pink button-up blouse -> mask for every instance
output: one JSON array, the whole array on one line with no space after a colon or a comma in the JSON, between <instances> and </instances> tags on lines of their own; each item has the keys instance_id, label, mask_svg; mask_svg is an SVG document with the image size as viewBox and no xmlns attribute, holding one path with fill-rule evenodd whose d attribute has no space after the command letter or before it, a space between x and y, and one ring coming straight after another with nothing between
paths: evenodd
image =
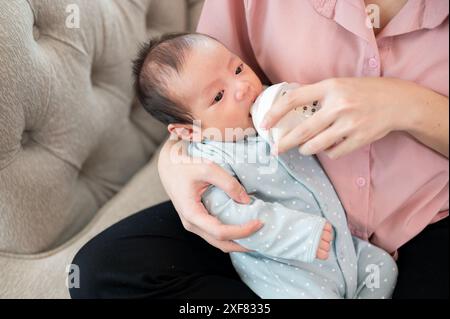
<instances>
[{"instance_id":1,"label":"pink button-up blouse","mask_svg":"<svg viewBox=\"0 0 450 319\"><path fill-rule=\"evenodd\" d=\"M376 37L367 22L368 18L363 0L206 0L197 31L214 36L238 55L264 79L272 83L287 81L307 84L334 77L393 77L412 81L447 96L449 89L449 0L409 0L401 10ZM392 132L385 137L346 156L333 161L323 154L318 154L319 159L336 189L346 210L350 229L354 235L369 240L390 252L394 251L421 231L429 224L448 216L449 182L449 164L447 159L416 140L406 132Z\"/></svg>"}]
</instances>

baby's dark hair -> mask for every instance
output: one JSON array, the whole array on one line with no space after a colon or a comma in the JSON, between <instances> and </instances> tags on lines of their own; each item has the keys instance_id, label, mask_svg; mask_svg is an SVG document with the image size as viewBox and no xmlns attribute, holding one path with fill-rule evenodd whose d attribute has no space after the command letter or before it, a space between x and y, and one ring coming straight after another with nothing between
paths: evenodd
<instances>
[{"instance_id":1,"label":"baby's dark hair","mask_svg":"<svg viewBox=\"0 0 450 319\"><path fill-rule=\"evenodd\" d=\"M186 56L192 48L195 43L204 40L216 40L210 36L198 33L166 33L161 36L153 38L143 44L138 53L137 57L133 62L134 87L137 97L144 108L154 117L166 125L171 123L188 124L193 122L192 116L188 109L185 105L169 92L170 84L170 79L175 75L180 73L185 62Z\"/></svg>"}]
</instances>

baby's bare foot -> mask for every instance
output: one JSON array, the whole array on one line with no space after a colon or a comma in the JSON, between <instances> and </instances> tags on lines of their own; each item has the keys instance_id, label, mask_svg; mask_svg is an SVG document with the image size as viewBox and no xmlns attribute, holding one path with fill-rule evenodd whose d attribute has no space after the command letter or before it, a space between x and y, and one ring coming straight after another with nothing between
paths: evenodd
<instances>
[{"instance_id":1,"label":"baby's bare foot","mask_svg":"<svg viewBox=\"0 0 450 319\"><path fill-rule=\"evenodd\" d=\"M332 228L331 224L327 222L324 227L322 234L321 239L318 250L317 251L316 258L324 260L328 259L329 255L329 251L331 246L331 242L333 238L332 232Z\"/></svg>"}]
</instances>

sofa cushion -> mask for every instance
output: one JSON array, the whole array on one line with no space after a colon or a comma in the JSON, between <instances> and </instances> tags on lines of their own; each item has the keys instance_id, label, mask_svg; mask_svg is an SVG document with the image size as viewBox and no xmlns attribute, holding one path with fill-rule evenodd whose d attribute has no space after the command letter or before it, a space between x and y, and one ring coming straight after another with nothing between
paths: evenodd
<instances>
[{"instance_id":1,"label":"sofa cushion","mask_svg":"<svg viewBox=\"0 0 450 319\"><path fill-rule=\"evenodd\" d=\"M0 253L0 299L5 298L68 298L69 294L66 283L68 268L78 250L88 241L100 232L122 219L145 208L155 205L168 199L160 182L157 170L157 159L155 155L152 160L146 165L109 201L100 210L85 228L70 240L53 250L39 254L19 256L15 254Z\"/></svg>"},{"instance_id":2,"label":"sofa cushion","mask_svg":"<svg viewBox=\"0 0 450 319\"><path fill-rule=\"evenodd\" d=\"M139 106L133 106L134 99L131 76L131 61L136 52L137 45L151 34L184 30L191 24L186 11L192 6L197 6L197 1L172 0L168 1L150 0L0 0L0 243L0 252L27 254L48 251L64 243L79 232L95 215L98 210L147 162L165 135L165 128L153 119ZM79 29L75 15L79 10Z\"/></svg>"}]
</instances>

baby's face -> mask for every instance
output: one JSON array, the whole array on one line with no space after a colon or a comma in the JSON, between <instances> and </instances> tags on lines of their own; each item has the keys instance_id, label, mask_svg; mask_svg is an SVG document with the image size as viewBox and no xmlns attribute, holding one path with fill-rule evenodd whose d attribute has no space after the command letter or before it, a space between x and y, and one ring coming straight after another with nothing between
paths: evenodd
<instances>
[{"instance_id":1,"label":"baby's face","mask_svg":"<svg viewBox=\"0 0 450 319\"><path fill-rule=\"evenodd\" d=\"M184 104L188 106L194 119L201 120L202 133L207 129L220 131L222 138L212 137L206 134L209 139L228 141L241 139L243 134L238 134L233 139L227 138L226 129L254 129L253 123L250 114L250 110L254 102L263 89L262 83L252 69L237 56L232 53L222 45L212 40L193 48L189 54L179 78L174 81L174 91Z\"/></svg>"}]
</instances>

